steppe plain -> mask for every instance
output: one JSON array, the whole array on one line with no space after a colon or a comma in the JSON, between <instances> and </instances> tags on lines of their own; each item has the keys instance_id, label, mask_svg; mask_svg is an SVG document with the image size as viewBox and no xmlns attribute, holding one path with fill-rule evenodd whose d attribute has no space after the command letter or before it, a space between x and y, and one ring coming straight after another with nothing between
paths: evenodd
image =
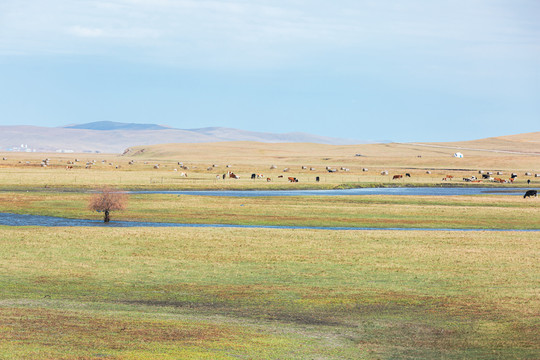
<instances>
[{"instance_id":1,"label":"steppe plain","mask_svg":"<svg viewBox=\"0 0 540 360\"><path fill-rule=\"evenodd\" d=\"M0 226L0 359L241 359L540 359L540 261L540 237L538 232L494 231L329 230L200 228L25 227ZM171 144L130 148L123 154L52 154L14 153L0 154L0 204L0 212L100 220L101 215L86 209L92 191L106 185L124 190L317 189L387 186L474 186L538 188L540 168L540 132L452 144L376 144L345 146L253 143ZM423 228L486 229L540 229L540 200L506 195L442 196L401 196L271 197L241 198L139 193L130 195L127 211L112 212L112 220L224 224ZM462 177L479 176L480 169L507 180L512 172L519 174L513 184L463 182ZM229 170L241 178L221 178ZM393 175L407 173L412 176L392 180ZM452 156L458 150L465 155L461 160ZM262 179L251 179L251 173L264 174ZM288 176L299 178L297 183L287 182ZM325 167L338 170L330 174Z\"/></svg>"}]
</instances>

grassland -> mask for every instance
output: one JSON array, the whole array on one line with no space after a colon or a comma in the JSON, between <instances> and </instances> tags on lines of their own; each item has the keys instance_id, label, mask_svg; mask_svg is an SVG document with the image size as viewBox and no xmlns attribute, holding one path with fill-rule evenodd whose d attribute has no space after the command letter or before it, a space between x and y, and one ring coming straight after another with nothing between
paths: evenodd
<instances>
[{"instance_id":1,"label":"grassland","mask_svg":"<svg viewBox=\"0 0 540 360\"><path fill-rule=\"evenodd\" d=\"M498 195L440 197L442 196L388 196L368 195L364 196L254 197L245 198L156 194L131 194L127 210L113 213L114 220L185 223L258 225L277 225L331 227L352 227L455 228L498 229L540 229L540 202L535 199L524 199L520 196ZM40 215L85 219L101 219L102 215L87 209L90 194L45 192L2 192L0 196L0 212Z\"/></svg>"},{"instance_id":2,"label":"grassland","mask_svg":"<svg viewBox=\"0 0 540 360\"><path fill-rule=\"evenodd\" d=\"M0 234L0 358L117 359L166 359L191 358L224 359L336 359L445 358L452 359L537 358L539 353L538 239L523 233L377 232L348 232L248 229L171 229L15 228L1 227Z\"/></svg>"},{"instance_id":3,"label":"grassland","mask_svg":"<svg viewBox=\"0 0 540 360\"><path fill-rule=\"evenodd\" d=\"M195 144L171 144L130 148L124 155L112 154L34 154L18 153L0 154L5 160L0 160L0 189L19 189L40 188L77 189L107 185L128 189L251 189L324 188L382 186L528 186L527 180L531 180L533 184L540 184L540 178L535 178L534 174L539 173L540 150L534 142L526 143L530 151L517 154L501 153L490 151L464 151L465 158L459 159L452 156L455 150L451 148L429 147L413 144L379 144L336 146L313 144L266 144L246 142ZM485 181L481 184L464 183L463 177L479 176L479 170L494 172L493 176L508 179L513 171L519 175L513 184L501 184ZM221 178L229 170L240 176L238 180ZM393 175L407 173L412 176L392 181ZM250 180L252 173L263 174L263 179ZM286 180L290 176L298 178L299 183L290 183ZM46 158L50 159L48 167L41 167L41 162ZM450 182L441 180L448 175L455 176ZM329 174L327 167L337 171ZM388 171L388 175L381 175L381 171ZM67 165L74 167L67 171Z\"/></svg>"},{"instance_id":4,"label":"grassland","mask_svg":"<svg viewBox=\"0 0 540 360\"><path fill-rule=\"evenodd\" d=\"M540 359L539 234L522 232L366 231L189 228L59 228L0 226L0 359L469 359ZM183 144L133 148L123 156L110 154L1 154L0 167L0 211L77 218L101 219L101 215L87 210L90 190L107 184L122 189L250 189L329 188L375 186L479 186L461 181L462 177L478 176L478 170L519 173L515 184L479 184L493 186L526 186L537 187L537 178L523 174L539 172L535 136L528 138L494 139L466 145L493 149L466 151L464 160L451 157L461 144L439 144L435 147L410 144L378 144L340 147L310 144L263 144L249 143ZM112 213L112 220L311 226L540 229L540 204L538 199L493 195L446 197L375 196L232 198L176 195L132 194L126 211ZM230 169L241 176L239 180L215 178ZM410 173L412 177L391 181L392 174ZM250 180L251 173L264 173L264 179ZM510 147L522 153L495 153ZM298 177L299 183L287 183L288 176ZM46 168L39 165L44 158L50 159ZM450 182L440 180L447 175L455 176ZM326 166L339 170L328 174Z\"/></svg>"}]
</instances>

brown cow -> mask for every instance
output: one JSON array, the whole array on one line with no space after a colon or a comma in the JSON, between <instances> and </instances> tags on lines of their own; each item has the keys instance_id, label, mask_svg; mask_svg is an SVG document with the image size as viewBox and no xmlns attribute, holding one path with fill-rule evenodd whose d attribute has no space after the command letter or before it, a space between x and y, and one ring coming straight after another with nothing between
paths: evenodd
<instances>
[{"instance_id":1,"label":"brown cow","mask_svg":"<svg viewBox=\"0 0 540 360\"><path fill-rule=\"evenodd\" d=\"M404 176L402 175L394 175L392 180L396 179L400 179Z\"/></svg>"},{"instance_id":2,"label":"brown cow","mask_svg":"<svg viewBox=\"0 0 540 360\"><path fill-rule=\"evenodd\" d=\"M288 181L291 182L298 182L298 179L294 177L288 177Z\"/></svg>"}]
</instances>

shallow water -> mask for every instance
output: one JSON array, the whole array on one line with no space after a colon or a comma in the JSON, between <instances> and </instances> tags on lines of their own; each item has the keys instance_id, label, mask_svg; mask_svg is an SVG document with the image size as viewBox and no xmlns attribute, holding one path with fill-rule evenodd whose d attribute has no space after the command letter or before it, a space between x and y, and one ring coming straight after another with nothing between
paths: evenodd
<instances>
[{"instance_id":1,"label":"shallow water","mask_svg":"<svg viewBox=\"0 0 540 360\"><path fill-rule=\"evenodd\" d=\"M392 188L365 188L334 190L215 190L193 191L134 191L128 192L134 194L162 194L185 195L212 196L243 197L285 196L339 196L362 195L403 195L426 196L448 196L471 195L486 195L490 194L501 195L517 195L522 196L527 189L523 188L514 188L450 187L396 187Z\"/></svg>"},{"instance_id":2,"label":"shallow water","mask_svg":"<svg viewBox=\"0 0 540 360\"><path fill-rule=\"evenodd\" d=\"M351 231L368 230L430 231L509 231L540 232L540 229L534 230L493 229L458 229L436 228L382 228L362 227L358 228L354 227L322 227L300 226L282 226L260 225L209 224L162 223L156 222L116 221L105 223L103 221L82 219L75 219L56 217L35 215L0 213L0 225L15 226L33 226L56 227L155 227L169 227L222 228L251 228L274 229L323 230L347 230Z\"/></svg>"}]
</instances>

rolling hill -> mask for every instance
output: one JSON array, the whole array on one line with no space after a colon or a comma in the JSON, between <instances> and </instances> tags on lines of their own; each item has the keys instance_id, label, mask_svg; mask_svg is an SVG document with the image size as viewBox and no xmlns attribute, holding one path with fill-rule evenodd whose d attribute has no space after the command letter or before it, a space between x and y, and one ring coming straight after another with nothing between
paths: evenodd
<instances>
[{"instance_id":1,"label":"rolling hill","mask_svg":"<svg viewBox=\"0 0 540 360\"><path fill-rule=\"evenodd\" d=\"M176 129L154 124L141 124L110 122L103 121L77 125L70 125L62 127L16 126L0 126L0 151L77 152L94 152L121 153L130 146L170 143L198 143L232 141L251 141L267 143L294 142L305 142L325 144L350 144L361 143L361 141L319 136L306 133L284 133L280 134L261 132L255 132L229 128L217 127L193 129Z\"/></svg>"}]
</instances>

